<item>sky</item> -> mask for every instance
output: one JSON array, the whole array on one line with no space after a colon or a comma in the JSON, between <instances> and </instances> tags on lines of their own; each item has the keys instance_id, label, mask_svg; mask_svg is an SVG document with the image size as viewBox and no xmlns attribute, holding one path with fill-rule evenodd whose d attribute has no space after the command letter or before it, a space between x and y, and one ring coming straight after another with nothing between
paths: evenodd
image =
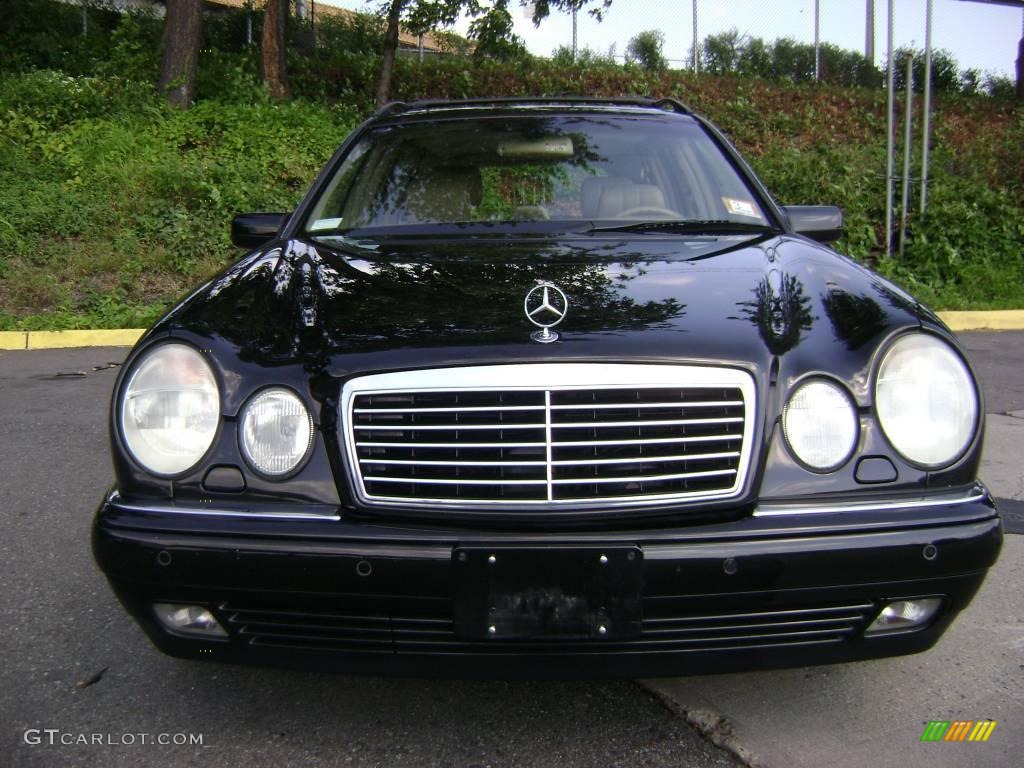
<instances>
[{"instance_id":1,"label":"sky","mask_svg":"<svg viewBox=\"0 0 1024 768\"><path fill-rule=\"evenodd\" d=\"M1019 39L1024 33L1024 11L1016 8L959 0L934 0L932 47L949 50L962 68L973 68L1013 77ZM665 37L664 55L680 67L688 57L693 38L691 0L615 0L601 23L582 11L577 17L578 45L606 53L612 44L621 56L630 38L643 30L661 30ZM698 8L698 38L736 28L742 33L768 40L789 36L803 42L814 42L814 0L696 0ZM820 0L820 39L848 49L864 51L866 0ZM525 8L515 13L515 30L533 54L548 55L560 45L572 46L571 16L556 12L535 28ZM926 0L894 0L894 45L924 48ZM881 64L886 56L887 0L875 0L875 62ZM378 8L380 0L316 0L361 11ZM469 24L464 19L455 30L465 34Z\"/></svg>"}]
</instances>

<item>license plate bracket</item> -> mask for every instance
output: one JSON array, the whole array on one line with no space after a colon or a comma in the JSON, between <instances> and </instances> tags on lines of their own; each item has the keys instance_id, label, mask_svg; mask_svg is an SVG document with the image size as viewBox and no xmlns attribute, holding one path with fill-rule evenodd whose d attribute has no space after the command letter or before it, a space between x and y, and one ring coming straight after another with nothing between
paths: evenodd
<instances>
[{"instance_id":1,"label":"license plate bracket","mask_svg":"<svg viewBox=\"0 0 1024 768\"><path fill-rule=\"evenodd\" d=\"M638 635L641 629L643 560L640 548L634 545L600 548L553 547L513 548L457 547L453 554L455 632L461 639L622 639Z\"/></svg>"}]
</instances>

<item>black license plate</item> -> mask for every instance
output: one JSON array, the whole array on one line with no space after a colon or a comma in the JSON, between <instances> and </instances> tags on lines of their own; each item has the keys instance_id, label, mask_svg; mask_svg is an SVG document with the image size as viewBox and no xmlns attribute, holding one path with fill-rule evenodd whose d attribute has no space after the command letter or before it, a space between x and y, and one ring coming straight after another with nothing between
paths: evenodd
<instances>
[{"instance_id":1,"label":"black license plate","mask_svg":"<svg viewBox=\"0 0 1024 768\"><path fill-rule=\"evenodd\" d=\"M641 550L637 547L585 548L494 548L460 547L453 552L455 630L462 639L514 639L573 638L620 639L639 635L642 616L641 598L643 570Z\"/></svg>"}]
</instances>

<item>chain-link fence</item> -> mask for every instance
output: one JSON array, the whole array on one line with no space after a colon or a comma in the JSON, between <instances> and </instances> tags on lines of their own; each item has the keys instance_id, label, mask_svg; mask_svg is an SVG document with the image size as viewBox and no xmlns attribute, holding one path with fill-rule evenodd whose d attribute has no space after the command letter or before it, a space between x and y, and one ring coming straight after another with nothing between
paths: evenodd
<instances>
[{"instance_id":1,"label":"chain-link fence","mask_svg":"<svg viewBox=\"0 0 1024 768\"><path fill-rule=\"evenodd\" d=\"M555 13L537 28L528 20L528 8L517 21L516 30L533 54L572 57L574 40L576 60L625 62L628 58L643 63L645 35L659 39L661 61L669 68L787 77L799 81L821 79L868 84L886 66L889 0L614 0L599 22L588 10L600 3L587 3L575 14ZM1024 2L1017 6L962 0L894 0L893 48L919 50L925 48L928 6L932 6L932 46L937 52L942 72L936 87L943 88L943 77L965 83L968 89L981 87L986 80L1012 85L1020 37L1024 36Z\"/></svg>"},{"instance_id":2,"label":"chain-link fence","mask_svg":"<svg viewBox=\"0 0 1024 768\"><path fill-rule=\"evenodd\" d=\"M567 62L656 64L657 68L686 69L721 74L729 73L803 82L818 80L838 85L882 86L888 54L889 0L614 0L598 20L591 11L602 8L602 0L580 0L577 13L556 10L537 27L532 23L533 5L527 1L514 7L514 31L530 53ZM999 95L1013 95L1019 38L1024 37L1024 0L893 0L892 43L902 61L908 51L920 52L925 47L931 8L931 46L934 51L932 86L939 91L985 91ZM378 10L378 0L302 0L312 13L334 6L362 12ZM466 36L470 20L464 17L454 30ZM421 57L441 53L438 46L427 45ZM915 87L923 75L920 63L915 71ZM416 45L406 45L404 53L413 55ZM897 76L897 87L902 87L903 70Z\"/></svg>"},{"instance_id":3,"label":"chain-link fence","mask_svg":"<svg viewBox=\"0 0 1024 768\"><path fill-rule=\"evenodd\" d=\"M632 62L650 69L681 69L800 82L820 81L835 85L880 87L883 83L889 48L889 14L892 9L892 43L898 63L914 53L913 85L920 92L924 76L922 49L930 42L932 50L932 88L938 92L983 92L1000 96L1014 95L1019 41L1024 35L1024 0L711 0L614 0L604 9L602 0L580 0L577 13L555 10L539 25L532 24L533 5L527 1L515 7L514 32L530 53L566 63L620 64ZM292 0L292 23L308 27L316 45L331 44L343 30L347 50L353 34L360 39L360 50L373 48L364 39L379 34L381 0ZM421 36L402 29L399 54L426 60L472 52L475 42L466 38L472 20L465 16L453 29L432 30ZM60 0L67 5L81 5L82 33L116 9L147 12L160 16L164 5L154 0ZM261 11L263 0L205 0L210 16L237 15L246 19L246 43L252 43L253 17ZM903 88L904 69L900 65L894 78L897 89ZM601 19L591 12L602 9Z\"/></svg>"}]
</instances>

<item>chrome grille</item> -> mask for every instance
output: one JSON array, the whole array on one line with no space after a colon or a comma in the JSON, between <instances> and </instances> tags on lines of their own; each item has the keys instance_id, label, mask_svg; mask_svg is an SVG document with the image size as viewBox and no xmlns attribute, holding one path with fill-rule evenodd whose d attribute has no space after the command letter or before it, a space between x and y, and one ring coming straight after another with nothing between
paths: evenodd
<instances>
[{"instance_id":1,"label":"chrome grille","mask_svg":"<svg viewBox=\"0 0 1024 768\"><path fill-rule=\"evenodd\" d=\"M749 457L754 398L751 377L736 370L684 366L563 364L537 364L420 371L364 377L348 383L343 397L349 465L364 503L470 505L568 505L653 503L679 499L731 497L740 491Z\"/></svg>"}]
</instances>

